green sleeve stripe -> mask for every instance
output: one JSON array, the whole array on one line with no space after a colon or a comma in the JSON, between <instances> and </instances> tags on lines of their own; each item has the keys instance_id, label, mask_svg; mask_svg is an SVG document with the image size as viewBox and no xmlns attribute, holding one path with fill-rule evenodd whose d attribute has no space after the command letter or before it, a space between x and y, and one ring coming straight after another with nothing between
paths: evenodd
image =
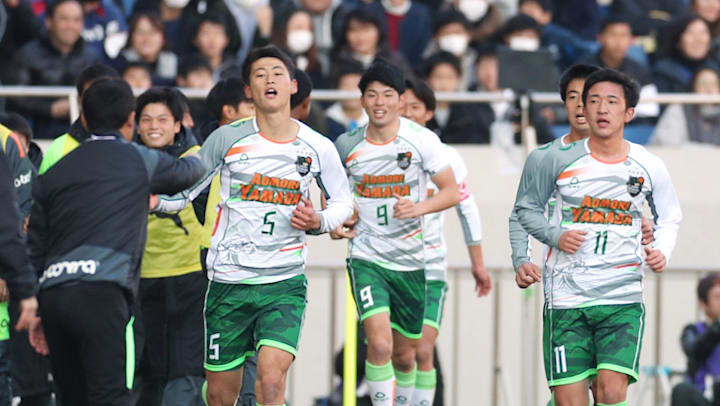
<instances>
[{"instance_id":1,"label":"green sleeve stripe","mask_svg":"<svg viewBox=\"0 0 720 406\"><path fill-rule=\"evenodd\" d=\"M136 365L135 358L134 325L134 316L131 317L126 326L125 336L126 344L126 386L128 390L132 390L133 386L135 369Z\"/></svg>"},{"instance_id":2,"label":"green sleeve stripe","mask_svg":"<svg viewBox=\"0 0 720 406\"><path fill-rule=\"evenodd\" d=\"M53 141L44 156L38 172L42 176L47 171L64 157L80 145L74 138L67 133L64 134Z\"/></svg>"}]
</instances>

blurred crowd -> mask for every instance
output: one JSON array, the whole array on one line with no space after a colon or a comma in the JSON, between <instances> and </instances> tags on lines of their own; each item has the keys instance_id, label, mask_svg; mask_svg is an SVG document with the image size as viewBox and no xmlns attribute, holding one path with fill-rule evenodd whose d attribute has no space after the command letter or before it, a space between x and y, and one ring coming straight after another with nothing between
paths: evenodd
<instances>
[{"instance_id":1,"label":"blurred crowd","mask_svg":"<svg viewBox=\"0 0 720 406\"><path fill-rule=\"evenodd\" d=\"M100 62L115 68L135 89L146 89L157 84L209 90L221 79L239 76L243 60L251 48L271 44L284 48L308 75L314 89L356 90L361 73L376 59L382 58L427 81L435 92L525 90L554 90L556 76L573 63L582 62L623 70L641 84L643 97L668 92L720 93L720 0L52 0L2 0L0 11L0 59L0 83L7 85L72 86L84 67ZM628 138L638 142L676 145L691 142L720 144L720 108L716 105L661 105L644 102L628 130ZM518 110L514 103L437 103L435 117L428 125L447 143L496 143L498 123L517 123ZM54 138L67 131L71 106L66 98L8 98L3 108L29 118L36 138ZM331 138L367 122L359 102L349 101L326 105L314 103L309 125ZM531 119L540 143L561 135L567 120L561 107L536 105L531 110ZM197 130L212 119L203 102L190 102L191 115ZM510 125L510 135L518 143L517 129Z\"/></svg>"}]
</instances>

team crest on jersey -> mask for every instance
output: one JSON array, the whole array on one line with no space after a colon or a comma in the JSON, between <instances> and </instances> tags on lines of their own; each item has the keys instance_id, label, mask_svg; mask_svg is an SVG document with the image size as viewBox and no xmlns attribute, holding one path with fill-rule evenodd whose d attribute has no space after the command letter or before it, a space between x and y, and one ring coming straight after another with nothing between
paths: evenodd
<instances>
[{"instance_id":1,"label":"team crest on jersey","mask_svg":"<svg viewBox=\"0 0 720 406\"><path fill-rule=\"evenodd\" d=\"M629 194L633 197L637 196L641 193L644 182L644 177L636 177L630 176L627 185L627 189Z\"/></svg>"},{"instance_id":2,"label":"team crest on jersey","mask_svg":"<svg viewBox=\"0 0 720 406\"><path fill-rule=\"evenodd\" d=\"M302 176L303 176L307 175L310 171L311 166L312 162L312 158L308 156L307 157L299 156L298 155L296 162L296 169L298 173Z\"/></svg>"},{"instance_id":3,"label":"team crest on jersey","mask_svg":"<svg viewBox=\"0 0 720 406\"><path fill-rule=\"evenodd\" d=\"M404 170L405 170L409 167L411 163L412 154L409 150L408 152L398 153L397 158L397 163L400 168Z\"/></svg>"}]
</instances>

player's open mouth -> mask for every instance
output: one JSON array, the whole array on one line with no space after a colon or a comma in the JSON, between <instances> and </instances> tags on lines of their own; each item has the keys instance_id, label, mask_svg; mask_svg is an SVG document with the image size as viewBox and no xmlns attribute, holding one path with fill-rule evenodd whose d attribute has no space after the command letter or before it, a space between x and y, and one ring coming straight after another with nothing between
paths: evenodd
<instances>
[{"instance_id":1,"label":"player's open mouth","mask_svg":"<svg viewBox=\"0 0 720 406\"><path fill-rule=\"evenodd\" d=\"M153 139L158 139L163 137L163 134L161 133L149 133L147 136L148 138Z\"/></svg>"},{"instance_id":2,"label":"player's open mouth","mask_svg":"<svg viewBox=\"0 0 720 406\"><path fill-rule=\"evenodd\" d=\"M377 118L383 118L387 113L387 111L385 110L373 110L373 115Z\"/></svg>"},{"instance_id":3,"label":"player's open mouth","mask_svg":"<svg viewBox=\"0 0 720 406\"><path fill-rule=\"evenodd\" d=\"M265 96L269 98L273 98L277 96L278 94L276 89L272 88L265 90Z\"/></svg>"},{"instance_id":4,"label":"player's open mouth","mask_svg":"<svg viewBox=\"0 0 720 406\"><path fill-rule=\"evenodd\" d=\"M588 122L583 114L577 114L576 117L576 122L579 124L585 124Z\"/></svg>"},{"instance_id":5,"label":"player's open mouth","mask_svg":"<svg viewBox=\"0 0 720 406\"><path fill-rule=\"evenodd\" d=\"M605 128L609 126L610 124L610 122L608 120L604 119L598 119L596 122L600 128Z\"/></svg>"}]
</instances>

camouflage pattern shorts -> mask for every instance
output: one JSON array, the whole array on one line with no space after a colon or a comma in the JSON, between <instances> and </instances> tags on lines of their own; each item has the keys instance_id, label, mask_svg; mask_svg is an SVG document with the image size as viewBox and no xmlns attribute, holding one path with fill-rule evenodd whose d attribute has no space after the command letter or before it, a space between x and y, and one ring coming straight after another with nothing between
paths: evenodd
<instances>
[{"instance_id":1,"label":"camouflage pattern shorts","mask_svg":"<svg viewBox=\"0 0 720 406\"><path fill-rule=\"evenodd\" d=\"M217 372L240 368L247 357L251 357L262 345L277 348L296 356L298 343L306 304L307 282L305 275L299 275L290 279L274 283L253 285L243 284L227 284L216 282L209 282L205 306L205 370Z\"/></svg>"},{"instance_id":2,"label":"camouflage pattern shorts","mask_svg":"<svg viewBox=\"0 0 720 406\"><path fill-rule=\"evenodd\" d=\"M629 384L637 381L644 326L645 306L641 303L617 305L601 305L568 309L544 309L543 339L545 372L550 387L570 384L594 377L600 369L610 370L625 374L629 377Z\"/></svg>"}]
</instances>

